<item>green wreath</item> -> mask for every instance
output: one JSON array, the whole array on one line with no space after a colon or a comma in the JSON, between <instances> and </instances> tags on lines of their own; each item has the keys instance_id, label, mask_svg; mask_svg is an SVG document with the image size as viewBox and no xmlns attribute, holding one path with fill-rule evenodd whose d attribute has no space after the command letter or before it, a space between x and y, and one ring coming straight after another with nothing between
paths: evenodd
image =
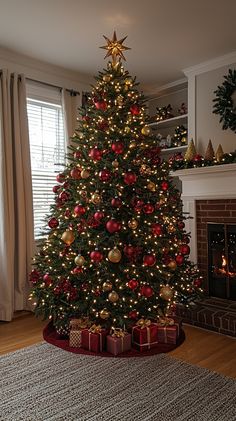
<instances>
[{"instance_id":1,"label":"green wreath","mask_svg":"<svg viewBox=\"0 0 236 421\"><path fill-rule=\"evenodd\" d=\"M229 69L228 75L224 76L224 81L222 85L217 87L219 88L213 92L217 95L213 100L215 103L213 107L213 113L220 115L220 123L223 122L222 126L223 130L230 129L236 133L236 107L232 98L233 93L236 91L236 70Z\"/></svg>"}]
</instances>

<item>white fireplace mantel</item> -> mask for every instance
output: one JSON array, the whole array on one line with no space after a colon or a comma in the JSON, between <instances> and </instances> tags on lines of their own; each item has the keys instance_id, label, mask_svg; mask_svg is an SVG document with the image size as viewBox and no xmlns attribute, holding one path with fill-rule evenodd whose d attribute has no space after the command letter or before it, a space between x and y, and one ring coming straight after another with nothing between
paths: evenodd
<instances>
[{"instance_id":1,"label":"white fireplace mantel","mask_svg":"<svg viewBox=\"0 0 236 421\"><path fill-rule=\"evenodd\" d=\"M196 200L204 200L225 199L236 198L236 163L231 164L225 164L212 166L187 169L175 171L172 175L179 178L182 183L182 193L181 197L183 202L183 211L189 213L190 219L186 220L186 230L191 233L190 249L191 247L190 259L195 263L197 263L197 244L196 221Z\"/></svg>"}]
</instances>

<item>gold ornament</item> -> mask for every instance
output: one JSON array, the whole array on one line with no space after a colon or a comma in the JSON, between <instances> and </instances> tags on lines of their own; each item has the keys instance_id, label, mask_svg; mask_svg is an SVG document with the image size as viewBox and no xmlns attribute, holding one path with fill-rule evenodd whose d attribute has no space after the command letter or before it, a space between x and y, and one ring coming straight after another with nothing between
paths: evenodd
<instances>
[{"instance_id":1,"label":"gold ornament","mask_svg":"<svg viewBox=\"0 0 236 421\"><path fill-rule=\"evenodd\" d=\"M171 260L168 264L168 268L172 270L175 270L177 266L177 264L175 260Z\"/></svg>"},{"instance_id":2,"label":"gold ornament","mask_svg":"<svg viewBox=\"0 0 236 421\"><path fill-rule=\"evenodd\" d=\"M119 164L120 163L116 160L115 159L112 163L113 168L118 168Z\"/></svg>"},{"instance_id":3,"label":"gold ornament","mask_svg":"<svg viewBox=\"0 0 236 421\"><path fill-rule=\"evenodd\" d=\"M156 184L152 182L149 182L147 186L148 190L152 191L152 192L156 191Z\"/></svg>"},{"instance_id":4,"label":"gold ornament","mask_svg":"<svg viewBox=\"0 0 236 421\"><path fill-rule=\"evenodd\" d=\"M138 226L138 221L134 219L133 219L129 221L128 224L129 228L133 229L134 231Z\"/></svg>"},{"instance_id":5,"label":"gold ornament","mask_svg":"<svg viewBox=\"0 0 236 421\"><path fill-rule=\"evenodd\" d=\"M170 301L173 297L174 294L172 288L168 285L164 285L166 286L161 287L160 292L161 297L165 300L168 301Z\"/></svg>"},{"instance_id":6,"label":"gold ornament","mask_svg":"<svg viewBox=\"0 0 236 421\"><path fill-rule=\"evenodd\" d=\"M124 128L124 132L127 134L130 133L131 130L129 126L127 126Z\"/></svg>"},{"instance_id":7,"label":"gold ornament","mask_svg":"<svg viewBox=\"0 0 236 421\"><path fill-rule=\"evenodd\" d=\"M104 282L102 286L102 288L104 292L111 291L112 289L112 283L110 282Z\"/></svg>"},{"instance_id":8,"label":"gold ornament","mask_svg":"<svg viewBox=\"0 0 236 421\"><path fill-rule=\"evenodd\" d=\"M81 171L81 178L84 179L85 179L89 178L90 174L90 172L88 170L84 169Z\"/></svg>"},{"instance_id":9,"label":"gold ornament","mask_svg":"<svg viewBox=\"0 0 236 421\"><path fill-rule=\"evenodd\" d=\"M105 82L109 82L111 79L110 75L107 74L103 76L103 81Z\"/></svg>"},{"instance_id":10,"label":"gold ornament","mask_svg":"<svg viewBox=\"0 0 236 421\"><path fill-rule=\"evenodd\" d=\"M91 202L94 204L99 204L101 201L101 197L98 193L94 193L91 197Z\"/></svg>"},{"instance_id":11,"label":"gold ornament","mask_svg":"<svg viewBox=\"0 0 236 421\"><path fill-rule=\"evenodd\" d=\"M117 263L121 260L122 256L121 252L120 251L117 247L114 247L113 249L109 251L108 255L108 259L113 263Z\"/></svg>"},{"instance_id":12,"label":"gold ornament","mask_svg":"<svg viewBox=\"0 0 236 421\"><path fill-rule=\"evenodd\" d=\"M101 48L107 50L107 55L106 53L105 59L110 56L112 57L112 64L115 66L120 59L121 57L125 62L126 60L123 54L123 51L130 50L130 48L123 45L123 42L126 40L127 36L119 40L117 40L116 31L114 31L113 35L113 39L111 40L107 37L103 35L108 45L100 47Z\"/></svg>"},{"instance_id":13,"label":"gold ornament","mask_svg":"<svg viewBox=\"0 0 236 421\"><path fill-rule=\"evenodd\" d=\"M75 257L74 261L76 265L80 267L84 265L85 261L85 258L81 255L79 255Z\"/></svg>"},{"instance_id":14,"label":"gold ornament","mask_svg":"<svg viewBox=\"0 0 236 421\"><path fill-rule=\"evenodd\" d=\"M110 315L110 313L106 310L108 309L104 309L100 311L100 317L103 319L108 319Z\"/></svg>"},{"instance_id":15,"label":"gold ornament","mask_svg":"<svg viewBox=\"0 0 236 421\"><path fill-rule=\"evenodd\" d=\"M219 144L218 148L217 148L215 156L217 161L217 162L221 162L223 158L224 154L222 147L222 146L223 145Z\"/></svg>"},{"instance_id":16,"label":"gold ornament","mask_svg":"<svg viewBox=\"0 0 236 421\"><path fill-rule=\"evenodd\" d=\"M111 291L113 292L109 293L108 297L109 301L111 301L113 303L117 302L119 300L119 296L116 291Z\"/></svg>"},{"instance_id":17,"label":"gold ornament","mask_svg":"<svg viewBox=\"0 0 236 421\"><path fill-rule=\"evenodd\" d=\"M75 238L74 233L70 230L66 230L62 235L61 240L62 238L62 241L68 245L70 245L74 242Z\"/></svg>"},{"instance_id":18,"label":"gold ornament","mask_svg":"<svg viewBox=\"0 0 236 421\"><path fill-rule=\"evenodd\" d=\"M151 175L152 171L152 169L148 166L144 164L142 166L141 164L140 173L142 175Z\"/></svg>"},{"instance_id":19,"label":"gold ornament","mask_svg":"<svg viewBox=\"0 0 236 421\"><path fill-rule=\"evenodd\" d=\"M174 233L176 231L176 227L172 224L170 224L169 226L168 224L167 231L170 233Z\"/></svg>"},{"instance_id":20,"label":"gold ornament","mask_svg":"<svg viewBox=\"0 0 236 421\"><path fill-rule=\"evenodd\" d=\"M141 129L141 133L145 136L148 136L150 134L150 130L149 126L145 126Z\"/></svg>"},{"instance_id":21,"label":"gold ornament","mask_svg":"<svg viewBox=\"0 0 236 421\"><path fill-rule=\"evenodd\" d=\"M188 147L184 157L186 161L191 161L194 157L196 155L196 151L193 141L193 139L191 139L188 145Z\"/></svg>"},{"instance_id":22,"label":"gold ornament","mask_svg":"<svg viewBox=\"0 0 236 421\"><path fill-rule=\"evenodd\" d=\"M124 99L122 95L119 95L117 98L117 104L121 106L123 105L123 103Z\"/></svg>"}]
</instances>

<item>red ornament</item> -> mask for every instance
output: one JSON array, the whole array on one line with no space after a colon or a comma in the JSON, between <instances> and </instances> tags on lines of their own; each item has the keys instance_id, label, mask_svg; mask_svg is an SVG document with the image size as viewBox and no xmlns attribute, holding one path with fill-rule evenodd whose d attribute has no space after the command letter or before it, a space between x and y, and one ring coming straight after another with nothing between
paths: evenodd
<instances>
[{"instance_id":1,"label":"red ornament","mask_svg":"<svg viewBox=\"0 0 236 421\"><path fill-rule=\"evenodd\" d=\"M137 280L135 279L133 279L128 282L128 286L131 290L135 290L138 286L139 284Z\"/></svg>"},{"instance_id":2,"label":"red ornament","mask_svg":"<svg viewBox=\"0 0 236 421\"><path fill-rule=\"evenodd\" d=\"M111 205L116 208L120 208L122 206L122 202L120 198L113 198L111 202Z\"/></svg>"},{"instance_id":3,"label":"red ornament","mask_svg":"<svg viewBox=\"0 0 236 421\"><path fill-rule=\"evenodd\" d=\"M112 143L111 149L112 147L112 151L116 153L117 154L122 154L124 151L124 146L123 142L120 141L116 141L118 142Z\"/></svg>"},{"instance_id":4,"label":"red ornament","mask_svg":"<svg viewBox=\"0 0 236 421\"><path fill-rule=\"evenodd\" d=\"M102 156L102 151L101 151L96 147L95 147L91 149L89 153L89 155L94 161L98 161L101 160Z\"/></svg>"},{"instance_id":5,"label":"red ornament","mask_svg":"<svg viewBox=\"0 0 236 421\"><path fill-rule=\"evenodd\" d=\"M130 111L132 115L139 115L140 113L140 107L139 109L138 105L134 104L130 107Z\"/></svg>"},{"instance_id":6,"label":"red ornament","mask_svg":"<svg viewBox=\"0 0 236 421\"><path fill-rule=\"evenodd\" d=\"M81 158L81 152L79 151L75 151L73 155L74 159L77 159Z\"/></svg>"},{"instance_id":7,"label":"red ornament","mask_svg":"<svg viewBox=\"0 0 236 421\"><path fill-rule=\"evenodd\" d=\"M56 286L53 291L54 293L54 295L59 295L61 291L61 288L58 286Z\"/></svg>"},{"instance_id":8,"label":"red ornament","mask_svg":"<svg viewBox=\"0 0 236 421\"><path fill-rule=\"evenodd\" d=\"M203 160L203 159L202 155L198 154L196 154L193 159L194 162L199 162Z\"/></svg>"},{"instance_id":9,"label":"red ornament","mask_svg":"<svg viewBox=\"0 0 236 421\"><path fill-rule=\"evenodd\" d=\"M130 185L134 184L136 182L137 178L136 174L131 172L127 172L124 176L124 180L125 184Z\"/></svg>"},{"instance_id":10,"label":"red ornament","mask_svg":"<svg viewBox=\"0 0 236 421\"><path fill-rule=\"evenodd\" d=\"M165 191L168 190L169 186L169 183L167 181L163 181L161 184L161 189Z\"/></svg>"},{"instance_id":11,"label":"red ornament","mask_svg":"<svg viewBox=\"0 0 236 421\"><path fill-rule=\"evenodd\" d=\"M129 312L129 318L133 320L136 320L138 317L138 312L135 310L133 310Z\"/></svg>"},{"instance_id":12,"label":"red ornament","mask_svg":"<svg viewBox=\"0 0 236 421\"><path fill-rule=\"evenodd\" d=\"M77 267L73 269L72 273L74 274L78 274L83 272L83 268L82 267L78 267L77 265Z\"/></svg>"},{"instance_id":13,"label":"red ornament","mask_svg":"<svg viewBox=\"0 0 236 421\"><path fill-rule=\"evenodd\" d=\"M146 285L144 285L140 290L141 295L147 298L150 298L153 294L153 290L150 286Z\"/></svg>"},{"instance_id":14,"label":"red ornament","mask_svg":"<svg viewBox=\"0 0 236 421\"><path fill-rule=\"evenodd\" d=\"M107 109L107 103L103 100L101 101L95 102L95 105L96 109L104 111Z\"/></svg>"},{"instance_id":15,"label":"red ornament","mask_svg":"<svg viewBox=\"0 0 236 421\"><path fill-rule=\"evenodd\" d=\"M102 131L103 131L107 130L109 126L107 122L104 120L101 121L100 119L98 122L98 129Z\"/></svg>"},{"instance_id":16,"label":"red ornament","mask_svg":"<svg viewBox=\"0 0 236 421\"><path fill-rule=\"evenodd\" d=\"M82 115L82 120L86 122L89 122L90 121L90 117L88 115L84 115L83 117Z\"/></svg>"},{"instance_id":17,"label":"red ornament","mask_svg":"<svg viewBox=\"0 0 236 421\"><path fill-rule=\"evenodd\" d=\"M129 244L130 245L125 245L124 250L125 255L130 258L131 257L133 257L136 251L135 247Z\"/></svg>"},{"instance_id":18,"label":"red ornament","mask_svg":"<svg viewBox=\"0 0 236 421\"><path fill-rule=\"evenodd\" d=\"M181 254L185 255L189 255L190 253L190 248L187 244L183 244L180 248L180 250L179 250Z\"/></svg>"},{"instance_id":19,"label":"red ornament","mask_svg":"<svg viewBox=\"0 0 236 421\"><path fill-rule=\"evenodd\" d=\"M65 179L65 175L63 173L59 173L58 175L57 173L56 179L58 183L63 183Z\"/></svg>"},{"instance_id":20,"label":"red ornament","mask_svg":"<svg viewBox=\"0 0 236 421\"><path fill-rule=\"evenodd\" d=\"M60 196L58 196L61 202L63 203L67 201L69 199L70 195L68 192L64 191L63 191L58 195Z\"/></svg>"},{"instance_id":21,"label":"red ornament","mask_svg":"<svg viewBox=\"0 0 236 421\"><path fill-rule=\"evenodd\" d=\"M175 259L177 264L178 266L179 264L179 266L183 264L184 260L184 256L180 254L178 254Z\"/></svg>"},{"instance_id":22,"label":"red ornament","mask_svg":"<svg viewBox=\"0 0 236 421\"><path fill-rule=\"evenodd\" d=\"M106 228L109 233L114 233L120 231L121 227L122 226L120 222L115 220L116 219L113 219L109 220L106 224Z\"/></svg>"},{"instance_id":23,"label":"red ornament","mask_svg":"<svg viewBox=\"0 0 236 421\"><path fill-rule=\"evenodd\" d=\"M153 223L151 229L153 234L158 236L163 234L163 230L161 225L156 223Z\"/></svg>"},{"instance_id":24,"label":"red ornament","mask_svg":"<svg viewBox=\"0 0 236 421\"><path fill-rule=\"evenodd\" d=\"M185 228L185 223L183 221L179 221L178 223L178 227L181 231L182 230Z\"/></svg>"},{"instance_id":25,"label":"red ornament","mask_svg":"<svg viewBox=\"0 0 236 421\"><path fill-rule=\"evenodd\" d=\"M99 172L99 177L101 180L102 181L107 182L105 181L109 181L111 177L111 173L110 170L106 169L104 169Z\"/></svg>"},{"instance_id":26,"label":"red ornament","mask_svg":"<svg viewBox=\"0 0 236 421\"><path fill-rule=\"evenodd\" d=\"M196 278L193 282L193 285L198 288L200 288L202 284L202 280L203 279L199 278L197 280Z\"/></svg>"},{"instance_id":27,"label":"red ornament","mask_svg":"<svg viewBox=\"0 0 236 421\"><path fill-rule=\"evenodd\" d=\"M93 228L96 228L100 225L101 221L97 220L96 220L92 217L87 221L88 225L89 226Z\"/></svg>"},{"instance_id":28,"label":"red ornament","mask_svg":"<svg viewBox=\"0 0 236 421\"><path fill-rule=\"evenodd\" d=\"M143 208L143 212L146 214L151 214L153 213L155 208L154 207L152 204L148 203L144 205Z\"/></svg>"},{"instance_id":29,"label":"red ornament","mask_svg":"<svg viewBox=\"0 0 236 421\"><path fill-rule=\"evenodd\" d=\"M144 255L143 260L144 265L147 266L151 266L155 265L156 261L156 259L155 255L149 254L148 255Z\"/></svg>"},{"instance_id":30,"label":"red ornament","mask_svg":"<svg viewBox=\"0 0 236 421\"><path fill-rule=\"evenodd\" d=\"M49 220L48 225L51 229L54 229L58 227L59 223L60 222L56 219L58 218L53 217Z\"/></svg>"},{"instance_id":31,"label":"red ornament","mask_svg":"<svg viewBox=\"0 0 236 421\"><path fill-rule=\"evenodd\" d=\"M39 281L40 277L40 273L35 269L34 268L31 272L29 280L33 283L37 283Z\"/></svg>"},{"instance_id":32,"label":"red ornament","mask_svg":"<svg viewBox=\"0 0 236 421\"><path fill-rule=\"evenodd\" d=\"M100 296L101 295L101 291L98 289L96 289L94 293L95 296Z\"/></svg>"},{"instance_id":33,"label":"red ornament","mask_svg":"<svg viewBox=\"0 0 236 421\"><path fill-rule=\"evenodd\" d=\"M52 189L54 193L56 193L60 190L61 186L57 185L53 186L53 189Z\"/></svg>"},{"instance_id":34,"label":"red ornament","mask_svg":"<svg viewBox=\"0 0 236 421\"><path fill-rule=\"evenodd\" d=\"M70 173L71 177L71 178L76 179L80 179L81 177L81 171L77 168L73 168L75 169L72 169Z\"/></svg>"},{"instance_id":35,"label":"red ornament","mask_svg":"<svg viewBox=\"0 0 236 421\"><path fill-rule=\"evenodd\" d=\"M86 208L82 205L77 205L76 207L75 205L74 212L76 216L79 216L84 215L86 212Z\"/></svg>"},{"instance_id":36,"label":"red ornament","mask_svg":"<svg viewBox=\"0 0 236 421\"><path fill-rule=\"evenodd\" d=\"M100 263L103 259L103 255L100 251L96 250L95 250L91 252L90 255L91 260L95 263Z\"/></svg>"},{"instance_id":37,"label":"red ornament","mask_svg":"<svg viewBox=\"0 0 236 421\"><path fill-rule=\"evenodd\" d=\"M49 274L45 274L43 277L43 281L44 281L46 287L48 287L52 285L52 279L50 275Z\"/></svg>"},{"instance_id":38,"label":"red ornament","mask_svg":"<svg viewBox=\"0 0 236 421\"><path fill-rule=\"evenodd\" d=\"M103 219L105 215L104 216L104 212L98 210L98 211L94 213L94 216L93 216L96 221L100 222L101 220L102 219Z\"/></svg>"},{"instance_id":39,"label":"red ornament","mask_svg":"<svg viewBox=\"0 0 236 421\"><path fill-rule=\"evenodd\" d=\"M66 218L70 218L71 217L71 213L69 209L66 209L65 213L64 211L64 215Z\"/></svg>"}]
</instances>

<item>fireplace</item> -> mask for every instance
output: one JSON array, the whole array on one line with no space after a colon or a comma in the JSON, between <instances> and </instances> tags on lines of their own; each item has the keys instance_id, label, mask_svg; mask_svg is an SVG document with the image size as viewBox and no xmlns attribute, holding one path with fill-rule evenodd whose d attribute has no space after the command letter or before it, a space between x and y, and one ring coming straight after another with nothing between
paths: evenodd
<instances>
[{"instance_id":1,"label":"fireplace","mask_svg":"<svg viewBox=\"0 0 236 421\"><path fill-rule=\"evenodd\" d=\"M178 176L182 184L182 191L183 209L190 214L192 218L186 221L186 230L191 233L191 250L190 259L198 265L204 281L203 286L206 293L206 298L195 306L186 309L181 305L177 307L177 315L182 316L185 322L221 333L236 337L236 182L236 163L209 167L195 168L176 171L173 175Z\"/></svg>"},{"instance_id":2,"label":"fireplace","mask_svg":"<svg viewBox=\"0 0 236 421\"><path fill-rule=\"evenodd\" d=\"M236 301L236 225L232 224L222 224L208 223L207 226L208 248L208 256L207 260L208 272L208 289L210 297L216 297Z\"/></svg>"}]
</instances>

